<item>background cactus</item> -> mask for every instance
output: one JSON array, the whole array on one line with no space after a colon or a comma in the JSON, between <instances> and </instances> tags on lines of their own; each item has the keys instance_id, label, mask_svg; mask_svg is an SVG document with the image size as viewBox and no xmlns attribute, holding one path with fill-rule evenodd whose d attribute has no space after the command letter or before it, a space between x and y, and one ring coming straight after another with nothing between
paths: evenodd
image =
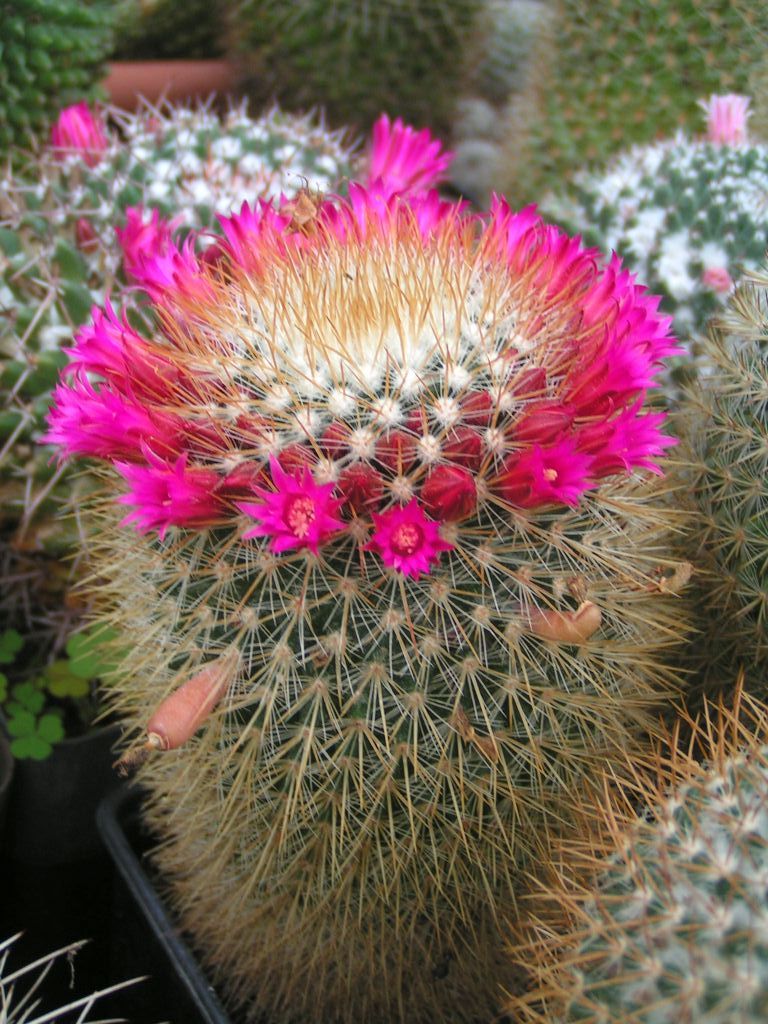
<instances>
[{"instance_id":1,"label":"background cactus","mask_svg":"<svg viewBox=\"0 0 768 1024\"><path fill-rule=\"evenodd\" d=\"M768 145L751 141L723 142L679 135L674 139L633 148L610 163L604 171L578 174L567 192L544 199L542 210L571 231L582 233L587 241L606 253L617 251L638 276L663 297L666 311L674 316L675 333L695 352L709 317L723 308L733 283L745 269L757 269L768 247ZM727 103L728 97L713 102Z\"/></svg>"},{"instance_id":2,"label":"background cactus","mask_svg":"<svg viewBox=\"0 0 768 1024\"><path fill-rule=\"evenodd\" d=\"M530 139L507 133L507 160L501 162L496 189L519 200L536 200L548 189L559 188L577 169L600 162L632 143L646 143L697 123L696 97L719 93L747 93L750 74L764 53L768 14L761 0L641 0L600 0L596 3L579 0L558 0L550 25L553 29L550 52L544 63L545 82L532 78L538 114L517 129L527 129Z\"/></svg>"},{"instance_id":3,"label":"background cactus","mask_svg":"<svg viewBox=\"0 0 768 1024\"><path fill-rule=\"evenodd\" d=\"M656 778L640 778L639 790L608 800L601 815L606 853L595 856L595 829L582 849L564 847L564 876L544 895L549 907L515 952L533 979L530 992L509 1006L518 1021L538 1024L602 1021L607 1024L670 1024L684 1020L706 1024L757 1024L768 1012L768 901L765 894L768 869L768 749L765 745L767 720L764 706L749 704L741 722L737 710L713 714L710 708L694 730L690 748L706 758L704 763L673 749L672 761L660 760L655 767ZM639 819L626 820L639 799L649 808Z\"/></svg>"},{"instance_id":4,"label":"background cactus","mask_svg":"<svg viewBox=\"0 0 768 1024\"><path fill-rule=\"evenodd\" d=\"M146 261L137 280L153 301L136 311L154 331L128 330L116 315L97 315L72 352L71 376L58 388L49 437L69 454L93 455L109 466L99 534L92 542L97 604L128 648L128 684L113 683L114 702L133 731L149 721L150 746L170 748L146 762L141 777L152 793L148 820L165 837L156 862L173 891L182 920L230 996L274 1020L478 1020L492 1015L505 966L497 922L513 909L520 866L546 856L551 838L568 825L595 772L620 749L641 750L653 707L679 688L671 657L686 629L686 611L676 594L687 574L668 554L676 517L661 500L667 485L644 474L670 441L659 432L663 415L642 413L642 400L672 342L654 301L616 264L597 273L591 254L526 211L516 216L501 202L482 223L431 193L405 200L354 187L348 203L317 202L313 216L299 223L290 207L265 207L230 218L215 256L200 266L183 247ZM115 471L121 479L121 516L114 511ZM108 426L117 407L129 431Z\"/></svg>"},{"instance_id":5,"label":"background cactus","mask_svg":"<svg viewBox=\"0 0 768 1024\"><path fill-rule=\"evenodd\" d=\"M0 7L0 37L2 49L0 64L0 153L12 146L26 145L46 131L60 109L93 94L112 44L113 5L97 0L16 0Z\"/></svg>"},{"instance_id":6,"label":"background cactus","mask_svg":"<svg viewBox=\"0 0 768 1024\"><path fill-rule=\"evenodd\" d=\"M463 45L482 0L391 0L373 5L367 0L305 0L300 4L283 0L234 0L227 6L232 55L242 64L243 86L257 103L275 98L287 109L323 108L332 123L349 125L365 131L382 111L393 111L415 125L426 125L447 139L463 62Z\"/></svg>"},{"instance_id":7,"label":"background cactus","mask_svg":"<svg viewBox=\"0 0 768 1024\"><path fill-rule=\"evenodd\" d=\"M116 45L111 55L113 60L183 59L210 59L220 56L223 51L223 16L222 5L211 0L192 0L182 5L170 0L128 0L123 3L116 33Z\"/></svg>"},{"instance_id":8,"label":"background cactus","mask_svg":"<svg viewBox=\"0 0 768 1024\"><path fill-rule=\"evenodd\" d=\"M710 572L701 603L708 615L701 646L701 661L710 677L734 668L741 661L752 683L764 692L764 670L768 647L768 460L766 402L768 391L768 270L764 267L747 275L735 291L725 312L714 319L704 344L700 379L688 389L681 417L687 423L697 471L693 489L700 518L696 562Z\"/></svg>"},{"instance_id":9,"label":"background cactus","mask_svg":"<svg viewBox=\"0 0 768 1024\"><path fill-rule=\"evenodd\" d=\"M352 152L338 133L330 133L314 119L285 115L275 109L258 118L250 118L242 105L219 117L209 109L146 108L134 116L115 112L121 134L93 129L100 149L41 150L27 168L5 176L0 199L0 391L4 410L0 418L0 457L2 610L7 621L24 630L54 630L62 644L82 608L63 599L67 579L79 571L81 526L79 504L93 483L89 476L68 474L51 463L51 451L38 443L58 371L67 361L61 347L70 342L76 327L87 320L92 305L123 287L122 254L116 233L130 207L156 208L189 228L216 227L214 209L224 213L262 194L294 195L303 187L327 189L348 176ZM70 508L70 516L61 517L62 502Z\"/></svg>"}]
</instances>

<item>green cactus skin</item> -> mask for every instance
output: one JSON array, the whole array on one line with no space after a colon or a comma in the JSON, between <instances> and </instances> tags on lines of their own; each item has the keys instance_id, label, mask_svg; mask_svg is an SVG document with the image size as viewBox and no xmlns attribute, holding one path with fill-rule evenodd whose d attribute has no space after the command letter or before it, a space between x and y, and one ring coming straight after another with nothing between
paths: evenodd
<instances>
[{"instance_id":1,"label":"green cactus skin","mask_svg":"<svg viewBox=\"0 0 768 1024\"><path fill-rule=\"evenodd\" d=\"M553 20L552 48L546 64L546 87L532 83L537 93L539 116L527 124L530 140L521 140L519 134L508 136L510 178L502 175L496 188L520 202L539 199L546 190L557 188L579 168L604 162L611 155L633 143L647 143L698 123L697 99L711 94L748 93L749 75L764 52L768 13L762 0L616 0L559 0ZM517 151L521 148L529 156L521 161Z\"/></svg>"},{"instance_id":2,"label":"green cactus skin","mask_svg":"<svg viewBox=\"0 0 768 1024\"><path fill-rule=\"evenodd\" d=\"M713 319L705 345L699 383L687 392L683 415L689 422L690 441L699 467L693 490L701 518L697 563L712 571L703 601L711 624L705 632L714 636L703 658L726 667L742 663L754 685L765 693L764 671L768 649L768 417L768 268L745 275L723 315Z\"/></svg>"},{"instance_id":3,"label":"green cactus skin","mask_svg":"<svg viewBox=\"0 0 768 1024\"><path fill-rule=\"evenodd\" d=\"M113 9L109 4L91 0L15 0L0 5L0 153L13 146L26 145L45 132L60 110L69 104L92 96L112 44Z\"/></svg>"},{"instance_id":4,"label":"green cactus skin","mask_svg":"<svg viewBox=\"0 0 768 1024\"><path fill-rule=\"evenodd\" d=\"M229 4L230 50L242 67L244 89L258 102L274 97L287 109L323 108L332 123L347 124L364 131L384 111L419 126L426 126L447 139L463 61L462 47L481 4L479 0L391 0L374 4L367 0L305 0L298 4L290 0L234 0Z\"/></svg>"},{"instance_id":5,"label":"green cactus skin","mask_svg":"<svg viewBox=\"0 0 768 1024\"><path fill-rule=\"evenodd\" d=\"M732 279L736 281L743 271L758 268L768 247L768 146L754 142L737 146L718 144L678 136L672 140L633 148L610 163L604 171L578 174L565 194L544 198L541 211L606 254L614 249L650 288L664 299L663 309L674 316L674 331L695 355L709 317L724 308ZM714 272L714 282L707 279Z\"/></svg>"},{"instance_id":6,"label":"green cactus skin","mask_svg":"<svg viewBox=\"0 0 768 1024\"><path fill-rule=\"evenodd\" d=\"M241 104L220 117L207 108L145 107L135 115L114 111L122 136L110 135L110 146L92 168L76 155L63 159L49 150L41 150L27 167L5 175L0 192L0 472L1 612L19 628L54 619L63 606L62 591L72 568L79 570L82 533L78 507L94 483L87 474L69 472L51 463L51 450L39 445L51 390L68 357L60 350L108 292L116 298L123 285L115 227L120 226L126 207L138 204L153 208L191 228L215 227L214 210L223 213L261 195L292 195L305 186L327 190L341 183L351 172L352 151L339 133L329 132L316 119L286 115L275 108L258 118L250 118ZM62 504L73 513L62 518Z\"/></svg>"},{"instance_id":7,"label":"green cactus skin","mask_svg":"<svg viewBox=\"0 0 768 1024\"><path fill-rule=\"evenodd\" d=\"M575 889L572 881L549 892L571 918L570 925L540 929L539 941L521 948L537 986L513 1007L524 1024L759 1024L768 1017L768 752L765 744L765 707L751 705L754 719L744 726L730 711L715 722L709 713L693 734L708 756L702 765L689 755L675 754L671 765L659 765L661 779L640 788L649 810L629 825L623 810L609 823L614 835L602 860L589 862L595 879Z\"/></svg>"}]
</instances>

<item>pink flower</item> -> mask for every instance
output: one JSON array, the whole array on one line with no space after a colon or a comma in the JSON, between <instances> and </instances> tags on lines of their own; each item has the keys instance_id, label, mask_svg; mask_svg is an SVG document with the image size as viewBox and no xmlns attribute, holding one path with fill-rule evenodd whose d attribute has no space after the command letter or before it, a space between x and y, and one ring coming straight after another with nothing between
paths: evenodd
<instances>
[{"instance_id":1,"label":"pink flower","mask_svg":"<svg viewBox=\"0 0 768 1024\"><path fill-rule=\"evenodd\" d=\"M707 114L707 140L717 144L737 146L745 144L748 140L747 129L747 121L751 113L749 109L751 100L748 96L735 94L711 95L708 100L699 100L699 105Z\"/></svg>"},{"instance_id":2,"label":"pink flower","mask_svg":"<svg viewBox=\"0 0 768 1024\"><path fill-rule=\"evenodd\" d=\"M51 130L51 146L56 149L75 151L80 153L88 166L94 166L100 161L102 152L108 148L108 142L101 125L89 108L85 101L66 107L59 115Z\"/></svg>"},{"instance_id":3,"label":"pink flower","mask_svg":"<svg viewBox=\"0 0 768 1024\"><path fill-rule=\"evenodd\" d=\"M72 385L60 385L53 391L53 405L48 415L49 429L42 439L43 443L55 444L62 449L62 457L80 455L108 460L124 459L135 460L142 458L143 446L165 455L179 453L183 442L182 433L183 423L177 417L151 409L129 396L116 393L106 384L96 387L83 375L78 375Z\"/></svg>"},{"instance_id":4,"label":"pink flower","mask_svg":"<svg viewBox=\"0 0 768 1024\"><path fill-rule=\"evenodd\" d=\"M145 400L152 398L167 401L180 378L180 373L169 360L152 350L148 342L133 330L124 314L120 319L107 299L104 311L94 306L92 312L93 322L81 327L75 336L75 346L63 350L70 356L70 362L63 373L80 378L83 373L97 374L107 379L115 390L124 393L129 392Z\"/></svg>"},{"instance_id":5,"label":"pink flower","mask_svg":"<svg viewBox=\"0 0 768 1024\"><path fill-rule=\"evenodd\" d=\"M272 491L259 487L253 488L259 498L258 502L237 503L240 509L260 521L258 525L249 530L243 535L245 539L261 536L271 536L270 549L278 553L292 548L309 547L313 554L334 533L345 528L344 522L335 515L342 501L331 496L335 483L318 485L305 465L294 474L285 473L275 456L270 456L270 471L276 490Z\"/></svg>"},{"instance_id":6,"label":"pink flower","mask_svg":"<svg viewBox=\"0 0 768 1024\"><path fill-rule=\"evenodd\" d=\"M439 524L428 519L418 501L414 498L405 507L394 507L382 514L373 513L374 533L364 550L374 550L380 555L385 565L392 567L404 575L417 578L423 573L429 573L438 560L442 551L452 550L454 546L440 537Z\"/></svg>"},{"instance_id":7,"label":"pink flower","mask_svg":"<svg viewBox=\"0 0 768 1024\"><path fill-rule=\"evenodd\" d=\"M264 269L264 260L276 246L279 252L285 252L291 218L287 213L281 213L270 201L258 200L258 204L252 207L246 201L242 205L240 211L227 217L219 215L218 219L225 239L211 246L206 255L208 261L224 252L238 266L244 270L259 273Z\"/></svg>"},{"instance_id":8,"label":"pink flower","mask_svg":"<svg viewBox=\"0 0 768 1024\"><path fill-rule=\"evenodd\" d=\"M428 129L417 131L399 118L392 124L387 114L382 114L373 127L366 182L367 189L386 198L396 193L412 194L426 191L442 180L454 156L453 152L443 151L441 142L433 138Z\"/></svg>"},{"instance_id":9,"label":"pink flower","mask_svg":"<svg viewBox=\"0 0 768 1024\"><path fill-rule=\"evenodd\" d=\"M502 473L494 482L493 489L512 506L524 508L537 508L549 505L576 505L581 495L591 484L591 473L592 457L577 450L573 438L563 438L547 448L537 445L512 454L505 461Z\"/></svg>"},{"instance_id":10,"label":"pink flower","mask_svg":"<svg viewBox=\"0 0 768 1024\"><path fill-rule=\"evenodd\" d=\"M172 245L172 233L176 223L161 218L159 211L155 208L149 214L140 206L126 208L126 227L114 229L123 253L123 266L127 275L135 279L142 273L142 264L147 261L166 254Z\"/></svg>"},{"instance_id":11,"label":"pink flower","mask_svg":"<svg viewBox=\"0 0 768 1024\"><path fill-rule=\"evenodd\" d=\"M150 297L156 306L175 312L180 305L206 301L215 303L215 295L200 260L195 252L195 239L191 235L180 247L172 240L165 247L138 254L136 262L131 268L130 274L133 279Z\"/></svg>"},{"instance_id":12,"label":"pink flower","mask_svg":"<svg viewBox=\"0 0 768 1024\"><path fill-rule=\"evenodd\" d=\"M701 280L703 285L711 290L721 294L725 294L729 292L733 285L733 281L726 267L716 267L708 267L703 271Z\"/></svg>"},{"instance_id":13,"label":"pink flower","mask_svg":"<svg viewBox=\"0 0 768 1024\"><path fill-rule=\"evenodd\" d=\"M142 464L115 462L115 467L131 486L129 493L119 498L118 503L136 506L121 523L126 524L134 522L141 533L157 530L162 539L170 526L197 527L209 525L221 517L224 506L217 493L221 478L212 470L187 466L187 453L180 455L173 464L144 447L142 453L146 461Z\"/></svg>"}]
</instances>

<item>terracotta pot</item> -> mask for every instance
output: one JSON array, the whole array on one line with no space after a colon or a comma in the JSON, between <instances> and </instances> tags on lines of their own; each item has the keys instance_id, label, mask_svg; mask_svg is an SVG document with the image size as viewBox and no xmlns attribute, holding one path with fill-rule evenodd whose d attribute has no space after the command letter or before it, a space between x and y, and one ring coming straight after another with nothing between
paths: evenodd
<instances>
[{"instance_id":1,"label":"terracotta pot","mask_svg":"<svg viewBox=\"0 0 768 1024\"><path fill-rule=\"evenodd\" d=\"M141 97L155 104L158 100L178 101L192 99L205 99L214 93L223 94L233 91L235 80L235 69L231 62L224 60L167 60L139 62L116 62L109 65L107 77L102 83L109 97L110 102L123 109L135 109Z\"/></svg>"}]
</instances>

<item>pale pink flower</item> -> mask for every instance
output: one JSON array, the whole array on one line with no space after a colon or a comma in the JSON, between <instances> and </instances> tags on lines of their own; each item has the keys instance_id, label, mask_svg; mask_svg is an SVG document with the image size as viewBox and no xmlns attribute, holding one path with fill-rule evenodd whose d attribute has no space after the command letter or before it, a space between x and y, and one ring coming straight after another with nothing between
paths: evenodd
<instances>
[{"instance_id":1,"label":"pale pink flower","mask_svg":"<svg viewBox=\"0 0 768 1024\"><path fill-rule=\"evenodd\" d=\"M749 108L751 101L749 96L736 94L711 95L708 100L699 100L699 105L707 114L707 140L717 144L736 146L743 145L748 141L747 122L751 112Z\"/></svg>"},{"instance_id":2,"label":"pale pink flower","mask_svg":"<svg viewBox=\"0 0 768 1024\"><path fill-rule=\"evenodd\" d=\"M270 456L270 471L275 490L258 487L254 488L259 501L237 503L240 509L260 522L243 534L244 539L262 536L271 537L270 549L278 553L293 548L307 547L316 555L320 545L326 542L331 535L345 528L344 522L335 515L342 501L332 497L335 483L317 484L306 464L293 474L285 473L275 456Z\"/></svg>"},{"instance_id":3,"label":"pale pink flower","mask_svg":"<svg viewBox=\"0 0 768 1024\"><path fill-rule=\"evenodd\" d=\"M414 498L405 507L394 507L381 514L373 513L374 532L365 549L377 552L386 566L392 567L404 575L417 578L423 573L429 573L438 560L442 551L452 550L454 545L441 538L439 524L427 518L418 500Z\"/></svg>"},{"instance_id":4,"label":"pale pink flower","mask_svg":"<svg viewBox=\"0 0 768 1024\"><path fill-rule=\"evenodd\" d=\"M148 447L143 450L144 464L115 461L114 466L132 488L129 492L117 499L120 504L136 506L121 523L125 524L134 523L140 532L157 531L162 539L170 526L201 527L210 525L221 518L224 506L217 493L221 479L215 471L187 465L187 453L182 454L172 463L154 454Z\"/></svg>"},{"instance_id":5,"label":"pale pink flower","mask_svg":"<svg viewBox=\"0 0 768 1024\"><path fill-rule=\"evenodd\" d=\"M89 166L95 166L101 159L101 155L108 147L108 142L100 122L91 111L85 101L66 107L52 126L50 139L52 148L77 152Z\"/></svg>"},{"instance_id":6,"label":"pale pink flower","mask_svg":"<svg viewBox=\"0 0 768 1024\"><path fill-rule=\"evenodd\" d=\"M454 155L451 151L442 151L442 143L433 137L428 129L416 130L398 118L392 123L385 113L374 124L368 158L368 170L365 184L369 190L388 198L395 193L415 194L429 190L442 181Z\"/></svg>"},{"instance_id":7,"label":"pale pink flower","mask_svg":"<svg viewBox=\"0 0 768 1024\"><path fill-rule=\"evenodd\" d=\"M727 294L733 286L733 281L727 269L721 266L708 267L703 271L701 280L704 286L720 294Z\"/></svg>"}]
</instances>

